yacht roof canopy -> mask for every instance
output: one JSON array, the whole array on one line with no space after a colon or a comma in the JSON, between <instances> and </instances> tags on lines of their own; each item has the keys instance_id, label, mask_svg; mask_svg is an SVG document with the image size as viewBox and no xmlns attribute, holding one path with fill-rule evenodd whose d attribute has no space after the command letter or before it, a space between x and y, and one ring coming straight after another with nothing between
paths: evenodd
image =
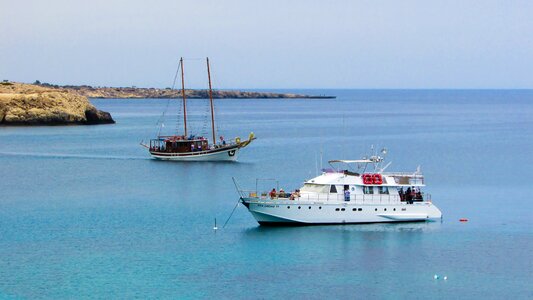
<instances>
[{"instance_id":1,"label":"yacht roof canopy","mask_svg":"<svg viewBox=\"0 0 533 300\"><path fill-rule=\"evenodd\" d=\"M364 160L331 160L327 162L329 163L372 163L373 161L366 159L362 159Z\"/></svg>"}]
</instances>

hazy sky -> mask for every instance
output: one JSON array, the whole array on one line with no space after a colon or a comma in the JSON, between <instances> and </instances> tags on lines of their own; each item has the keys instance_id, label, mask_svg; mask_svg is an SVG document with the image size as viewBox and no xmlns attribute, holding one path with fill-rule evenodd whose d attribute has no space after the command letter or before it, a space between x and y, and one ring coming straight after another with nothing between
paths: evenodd
<instances>
[{"instance_id":1,"label":"hazy sky","mask_svg":"<svg viewBox=\"0 0 533 300\"><path fill-rule=\"evenodd\" d=\"M0 0L0 79L28 82L38 79L49 83L118 86L166 87L171 85L179 57L198 58L209 56L212 62L215 88L533 88L533 1L281 1L227 0L209 1L142 1L132 0L50 1ZM206 83L205 64L199 60L187 60L185 66L187 84L191 87L204 87Z\"/></svg>"}]
</instances>

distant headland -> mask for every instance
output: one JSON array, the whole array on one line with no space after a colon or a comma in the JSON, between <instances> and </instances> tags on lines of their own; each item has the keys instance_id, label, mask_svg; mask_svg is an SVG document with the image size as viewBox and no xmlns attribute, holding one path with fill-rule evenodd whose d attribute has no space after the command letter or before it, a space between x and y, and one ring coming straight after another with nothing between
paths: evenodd
<instances>
[{"instance_id":1,"label":"distant headland","mask_svg":"<svg viewBox=\"0 0 533 300\"><path fill-rule=\"evenodd\" d=\"M94 87L86 85L75 86L69 85L61 86L44 83L37 81L33 84L45 87L52 87L70 90L88 98L95 98L110 99L114 98L129 99L154 98L156 99L179 98L183 97L180 89L162 88L117 87ZM317 95L309 95L289 93L257 92L232 90L213 90L213 98L218 99L332 99L337 96ZM204 99L209 97L208 90L198 89L185 89L186 98L193 99Z\"/></svg>"},{"instance_id":2,"label":"distant headland","mask_svg":"<svg viewBox=\"0 0 533 300\"><path fill-rule=\"evenodd\" d=\"M165 99L182 97L181 90L153 88L121 87L94 87L85 85L77 86L68 85L62 86L38 82L30 84L11 82L4 80L0 85L0 125L78 125L111 124L116 123L109 113L97 109L90 103L89 98L113 99L111 98L130 99L153 98ZM308 95L289 93L258 92L229 90L215 90L212 98L221 99L330 99L337 97L322 95ZM203 99L209 97L208 90L186 89L185 93L188 99Z\"/></svg>"},{"instance_id":3,"label":"distant headland","mask_svg":"<svg viewBox=\"0 0 533 300\"><path fill-rule=\"evenodd\" d=\"M115 122L109 113L96 109L86 97L67 89L29 84L17 83L4 81L0 83L0 125L82 125L111 124Z\"/></svg>"}]
</instances>

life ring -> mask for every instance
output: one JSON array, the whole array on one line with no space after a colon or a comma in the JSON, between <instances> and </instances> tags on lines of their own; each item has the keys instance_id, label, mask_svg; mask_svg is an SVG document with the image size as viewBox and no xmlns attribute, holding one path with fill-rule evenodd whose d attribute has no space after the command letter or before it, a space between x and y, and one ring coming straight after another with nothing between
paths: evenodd
<instances>
[{"instance_id":1,"label":"life ring","mask_svg":"<svg viewBox=\"0 0 533 300\"><path fill-rule=\"evenodd\" d=\"M235 140L237 144L240 143L241 140L240 137L236 137Z\"/></svg>"},{"instance_id":2,"label":"life ring","mask_svg":"<svg viewBox=\"0 0 533 300\"><path fill-rule=\"evenodd\" d=\"M363 183L366 184L373 184L373 176L370 174L363 174L362 179L363 177Z\"/></svg>"},{"instance_id":3,"label":"life ring","mask_svg":"<svg viewBox=\"0 0 533 300\"><path fill-rule=\"evenodd\" d=\"M373 184L380 185L383 183L383 179L381 175L382 174L373 174L372 177Z\"/></svg>"},{"instance_id":4,"label":"life ring","mask_svg":"<svg viewBox=\"0 0 533 300\"><path fill-rule=\"evenodd\" d=\"M376 185L380 185L383 184L383 177L380 175L382 174L364 174L362 175L363 183L367 185L372 185L372 184Z\"/></svg>"}]
</instances>

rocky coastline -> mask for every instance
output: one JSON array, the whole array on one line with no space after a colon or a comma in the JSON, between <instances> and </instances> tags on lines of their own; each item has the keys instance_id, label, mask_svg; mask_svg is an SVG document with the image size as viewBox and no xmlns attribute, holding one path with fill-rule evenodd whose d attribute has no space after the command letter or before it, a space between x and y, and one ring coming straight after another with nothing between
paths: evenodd
<instances>
[{"instance_id":1,"label":"rocky coastline","mask_svg":"<svg viewBox=\"0 0 533 300\"><path fill-rule=\"evenodd\" d=\"M52 125L82 125L111 124L116 123L109 113L97 109L90 103L89 98L110 99L157 99L182 98L181 90L172 89L125 87L94 87L85 85L77 86L59 86L37 81L33 84L20 83L4 81L0 83L0 126ZM230 90L214 90L212 96L217 99L326 99L335 98L335 96L293 94L295 93L283 93L261 92ZM186 89L185 92L188 99L204 99L209 97L208 90Z\"/></svg>"},{"instance_id":2,"label":"rocky coastline","mask_svg":"<svg viewBox=\"0 0 533 300\"><path fill-rule=\"evenodd\" d=\"M56 87L66 89L86 97L91 98L114 99L112 98L127 99L162 98L182 98L182 93L180 89L173 89L167 88L163 89L157 88L120 87L95 87L83 85L81 86L58 86ZM232 90L213 90L213 98L218 99L307 99L328 99L335 98L335 96L317 95L308 95L289 93L255 92ZM186 89L185 94L188 99L204 99L209 97L208 90L190 89Z\"/></svg>"},{"instance_id":3,"label":"rocky coastline","mask_svg":"<svg viewBox=\"0 0 533 300\"><path fill-rule=\"evenodd\" d=\"M90 102L87 97L78 94L67 89L53 87L51 86L47 87L38 85L9 82L4 81L0 83L0 126L63 125L82 125L113 124L115 122L109 113L96 109Z\"/></svg>"}]
</instances>

